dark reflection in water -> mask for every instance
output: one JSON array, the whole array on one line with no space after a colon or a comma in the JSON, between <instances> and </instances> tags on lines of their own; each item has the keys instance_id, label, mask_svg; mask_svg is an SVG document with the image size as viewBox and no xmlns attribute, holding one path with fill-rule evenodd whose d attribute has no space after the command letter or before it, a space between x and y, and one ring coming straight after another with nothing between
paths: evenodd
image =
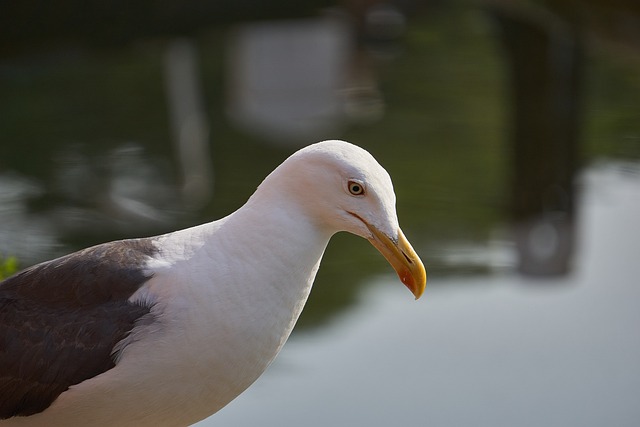
<instances>
[{"instance_id":1,"label":"dark reflection in water","mask_svg":"<svg viewBox=\"0 0 640 427\"><path fill-rule=\"evenodd\" d=\"M112 239L157 234L218 218L240 207L265 175L297 147L325 138L345 138L370 150L393 175L398 198L398 209L403 228L425 258L433 286L444 273L478 273L515 266L513 239L506 226L522 181L532 183L536 204L550 221L531 225L529 249L544 256L561 236L552 219L580 216L572 211L574 160L563 161L563 147L589 162L597 156L640 156L638 57L633 48L611 52L583 39L585 78L579 92L548 92L549 105L528 110L530 95L542 89L538 71L544 54L566 65L575 52L552 46L538 53L509 55L504 42L518 44L512 29L505 32L504 22L531 21L527 10L501 10L502 34L491 14L464 3L411 9L375 2L364 8L357 2L346 2L346 10L296 15L297 20L241 23L202 25L197 37L170 39L148 30L120 36L120 44L94 49L83 39L51 48L3 49L0 67L0 254L17 255L23 266L79 248ZM370 275L388 271L384 262L366 243L351 236L337 236L330 244L302 325L316 324L353 302ZM523 99L514 101L509 93L520 93L507 68L532 71ZM560 120L549 108L571 101L566 113L582 107L579 133L577 119ZM508 137L510 130L526 136L539 129L525 148L539 157L518 154L522 138ZM517 124L535 112L542 114L528 129ZM498 259L481 255L487 246L500 249ZM573 69L569 66L545 76L552 80Z\"/></svg>"}]
</instances>

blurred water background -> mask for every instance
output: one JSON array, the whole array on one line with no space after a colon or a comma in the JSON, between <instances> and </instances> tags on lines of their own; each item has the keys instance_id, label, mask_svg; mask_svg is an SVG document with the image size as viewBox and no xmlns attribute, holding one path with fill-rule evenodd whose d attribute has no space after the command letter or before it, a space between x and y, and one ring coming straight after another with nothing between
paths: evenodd
<instances>
[{"instance_id":1,"label":"blurred water background","mask_svg":"<svg viewBox=\"0 0 640 427\"><path fill-rule=\"evenodd\" d=\"M402 228L425 262L430 279L423 299L415 303L380 256L364 240L338 234L330 244L309 301L293 337L274 366L248 392L202 425L295 425L378 426L417 424L439 426L637 426L640 422L640 284L638 280L640 197L640 8L635 1L386 1L366 0L137 2L68 0L55 5L22 2L0 5L0 256L16 256L22 267L107 240L154 235L216 219L238 208L272 169L297 148L322 139L343 138L370 150L393 176Z\"/></svg>"}]
</instances>

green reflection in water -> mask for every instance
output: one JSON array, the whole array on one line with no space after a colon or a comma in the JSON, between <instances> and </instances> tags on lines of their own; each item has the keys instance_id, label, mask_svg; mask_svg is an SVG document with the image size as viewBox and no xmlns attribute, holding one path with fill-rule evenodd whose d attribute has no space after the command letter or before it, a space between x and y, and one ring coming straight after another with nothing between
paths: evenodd
<instances>
[{"instance_id":1,"label":"green reflection in water","mask_svg":"<svg viewBox=\"0 0 640 427\"><path fill-rule=\"evenodd\" d=\"M419 252L432 253L442 241L485 241L503 218L507 183L505 173L509 149L506 145L507 113L505 72L498 43L486 18L480 11L468 8L452 8L410 21L400 57L375 67L385 103L385 115L375 123L354 126L339 136L369 149L390 172L395 182L401 226ZM75 51L7 60L0 64L0 121L2 151L0 171L26 175L39 183L44 191L26 201L31 210L46 216L60 206L79 204L59 188L60 154L75 146L87 158L105 158L115 148L130 143L140 148L169 184L179 185L178 168L169 134L162 67L163 42L150 41L118 51ZM200 38L203 84L210 119L215 191L210 203L197 212L181 211L181 206L160 206L175 213L173 220L143 231L144 235L159 233L219 218L240 207L262 179L294 149L276 147L232 127L225 117L224 54L226 30L216 28ZM637 155L640 117L636 96L640 91L637 64L620 62L596 52L591 55L584 138L588 156L613 154ZM363 240L339 234L329 246L310 301L301 321L302 326L316 325L357 300L358 291L372 274L394 274L382 258ZM58 236L66 252L103 241L132 236L132 231L99 226ZM423 257L431 278L447 272L447 265ZM86 202L88 209L99 210L101 206Z\"/></svg>"}]
</instances>

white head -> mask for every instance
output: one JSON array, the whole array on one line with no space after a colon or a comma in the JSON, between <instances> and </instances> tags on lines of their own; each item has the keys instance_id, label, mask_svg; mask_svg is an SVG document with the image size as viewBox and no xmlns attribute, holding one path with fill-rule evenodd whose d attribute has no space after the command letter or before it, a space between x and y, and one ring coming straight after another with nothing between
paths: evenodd
<instances>
[{"instance_id":1,"label":"white head","mask_svg":"<svg viewBox=\"0 0 640 427\"><path fill-rule=\"evenodd\" d=\"M346 231L367 239L380 251L396 270L403 283L418 297L423 293L426 281L426 275L423 264L399 228L395 205L395 195L390 176L371 154L361 148L343 141L332 140L317 143L304 148L293 154L269 176L261 186L261 190L275 199L293 201L301 211L319 227L331 234L341 231Z\"/></svg>"}]
</instances>

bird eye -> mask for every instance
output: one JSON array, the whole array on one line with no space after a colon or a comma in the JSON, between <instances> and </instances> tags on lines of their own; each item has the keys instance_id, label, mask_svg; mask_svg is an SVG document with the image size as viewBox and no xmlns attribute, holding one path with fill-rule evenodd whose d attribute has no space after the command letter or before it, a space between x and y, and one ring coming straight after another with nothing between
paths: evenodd
<instances>
[{"instance_id":1,"label":"bird eye","mask_svg":"<svg viewBox=\"0 0 640 427\"><path fill-rule=\"evenodd\" d=\"M348 188L349 192L353 195L363 195L364 193L364 185L361 183L356 181L350 180L348 183Z\"/></svg>"}]
</instances>

